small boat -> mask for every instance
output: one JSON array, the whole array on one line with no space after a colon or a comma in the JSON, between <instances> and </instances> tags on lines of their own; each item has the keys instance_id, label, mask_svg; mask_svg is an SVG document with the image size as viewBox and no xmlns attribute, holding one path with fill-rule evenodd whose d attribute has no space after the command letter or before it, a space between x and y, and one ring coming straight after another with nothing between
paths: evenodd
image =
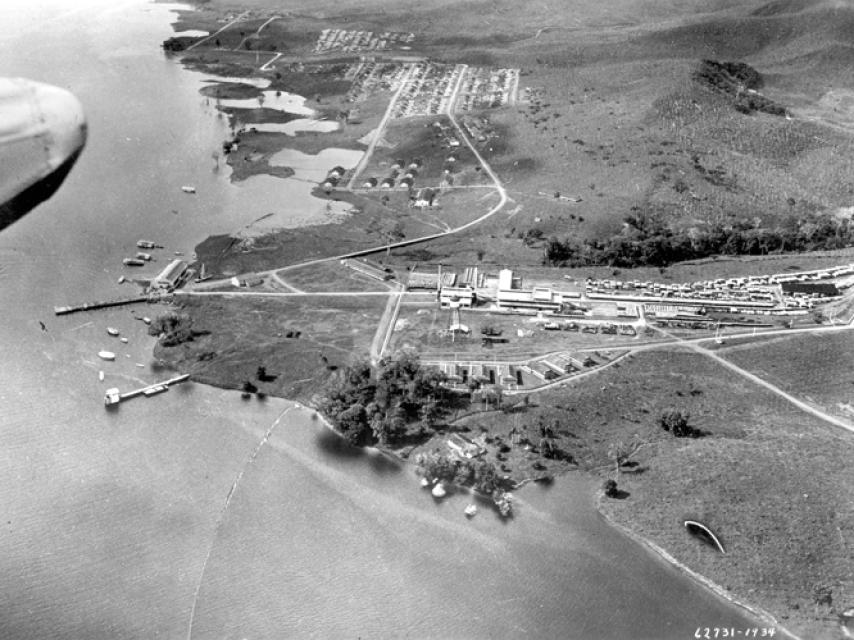
<instances>
[{"instance_id":1,"label":"small boat","mask_svg":"<svg viewBox=\"0 0 854 640\"><path fill-rule=\"evenodd\" d=\"M123 275L118 278L118 284L122 284L124 283L126 279L124 275Z\"/></svg>"},{"instance_id":2,"label":"small boat","mask_svg":"<svg viewBox=\"0 0 854 640\"><path fill-rule=\"evenodd\" d=\"M143 260L135 258L123 258L123 264L127 266L144 266L145 262Z\"/></svg>"},{"instance_id":3,"label":"small boat","mask_svg":"<svg viewBox=\"0 0 854 640\"><path fill-rule=\"evenodd\" d=\"M111 361L115 360L115 353L109 351L103 350L98 352L98 356L102 359L107 361Z\"/></svg>"},{"instance_id":4,"label":"small boat","mask_svg":"<svg viewBox=\"0 0 854 640\"><path fill-rule=\"evenodd\" d=\"M717 536L705 524L692 520L685 520L683 524L689 533L716 549L722 554L726 553L724 546Z\"/></svg>"},{"instance_id":5,"label":"small boat","mask_svg":"<svg viewBox=\"0 0 854 640\"><path fill-rule=\"evenodd\" d=\"M447 493L442 483L441 482L436 484L433 488L431 492L434 498L441 498L446 497Z\"/></svg>"},{"instance_id":6,"label":"small boat","mask_svg":"<svg viewBox=\"0 0 854 640\"><path fill-rule=\"evenodd\" d=\"M193 194L197 191L196 190L194 186L189 185L181 186L181 190L186 193Z\"/></svg>"},{"instance_id":7,"label":"small boat","mask_svg":"<svg viewBox=\"0 0 854 640\"><path fill-rule=\"evenodd\" d=\"M104 371L102 370L100 371L99 372L99 381L103 381L105 377Z\"/></svg>"},{"instance_id":8,"label":"small boat","mask_svg":"<svg viewBox=\"0 0 854 640\"><path fill-rule=\"evenodd\" d=\"M141 363L135 363L137 367L142 368L144 368L145 365Z\"/></svg>"},{"instance_id":9,"label":"small boat","mask_svg":"<svg viewBox=\"0 0 854 640\"><path fill-rule=\"evenodd\" d=\"M152 259L152 255L148 253L140 252L138 252L134 258L139 259L145 261L151 261Z\"/></svg>"},{"instance_id":10,"label":"small boat","mask_svg":"<svg viewBox=\"0 0 854 640\"><path fill-rule=\"evenodd\" d=\"M116 329L112 327L107 327L106 331L109 335L114 336L118 336L120 332Z\"/></svg>"},{"instance_id":11,"label":"small boat","mask_svg":"<svg viewBox=\"0 0 854 640\"><path fill-rule=\"evenodd\" d=\"M121 337L120 339L122 343L128 344L128 338L124 337Z\"/></svg>"},{"instance_id":12,"label":"small boat","mask_svg":"<svg viewBox=\"0 0 854 640\"><path fill-rule=\"evenodd\" d=\"M424 488L428 487L430 485L430 481L425 477L421 479L420 484L421 487Z\"/></svg>"},{"instance_id":13,"label":"small boat","mask_svg":"<svg viewBox=\"0 0 854 640\"><path fill-rule=\"evenodd\" d=\"M151 319L148 317L142 317L142 320L145 324L150 325L151 323Z\"/></svg>"},{"instance_id":14,"label":"small boat","mask_svg":"<svg viewBox=\"0 0 854 640\"><path fill-rule=\"evenodd\" d=\"M146 240L137 240L136 246L143 249L149 249L162 248L162 246L156 244L155 242Z\"/></svg>"},{"instance_id":15,"label":"small boat","mask_svg":"<svg viewBox=\"0 0 854 640\"><path fill-rule=\"evenodd\" d=\"M185 254L181 251L175 251L174 254L176 256L182 256Z\"/></svg>"},{"instance_id":16,"label":"small boat","mask_svg":"<svg viewBox=\"0 0 854 640\"><path fill-rule=\"evenodd\" d=\"M466 516L470 518L477 514L477 506L474 504L470 504L465 508L464 512Z\"/></svg>"}]
</instances>

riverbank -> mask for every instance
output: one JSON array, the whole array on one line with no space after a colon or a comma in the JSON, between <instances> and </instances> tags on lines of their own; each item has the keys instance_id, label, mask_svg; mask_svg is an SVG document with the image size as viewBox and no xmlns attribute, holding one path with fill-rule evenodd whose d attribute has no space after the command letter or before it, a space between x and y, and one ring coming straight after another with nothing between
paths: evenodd
<instances>
[{"instance_id":1,"label":"riverbank","mask_svg":"<svg viewBox=\"0 0 854 640\"><path fill-rule=\"evenodd\" d=\"M447 434L457 430L470 437L485 437L485 458L518 483L579 469L601 479L616 478L621 499L603 499L599 509L613 521L665 551L678 562L724 588L724 594L772 613L796 635L818 639L836 637L836 612L850 606L848 595L854 591L854 561L847 552L845 536L854 529L854 510L850 509L845 487L854 486L854 473L849 464L854 447L833 428L779 400L769 392L747 385L701 355L675 350L638 353L592 377L529 397L529 401L498 411L482 411L453 422L453 429L440 429L433 438L404 453L410 457L422 451L445 450ZM283 306L259 315L253 303L219 300L214 313L206 301L196 300L192 312L204 318L232 318L240 331L204 336L205 344L183 344L181 352L163 350L165 360L177 353L188 362L202 353L219 354L206 363L207 374L222 379L231 358L236 368L252 376L256 363L247 353L279 353L280 349L257 349L258 337L264 332L252 318L288 318ZM330 373L311 346L310 370L300 370L299 359L286 357L287 367L272 371L286 375L263 392L308 401ZM681 525L686 517L708 523L723 539L728 553L721 557L698 543ZM660 415L669 406L690 414L690 425L705 435L700 438L675 438L660 427ZM815 597L826 586L833 592L833 606L816 606ZM296 396L287 396L288 381L303 378ZM614 463L614 450L628 453L621 466ZM321 344L328 339L307 330L309 339ZM349 348L353 357L358 357L361 346ZM347 365L347 359L335 361L334 368ZM235 376L226 386L235 386L241 376ZM541 455L547 446L555 455Z\"/></svg>"},{"instance_id":2,"label":"riverbank","mask_svg":"<svg viewBox=\"0 0 854 640\"><path fill-rule=\"evenodd\" d=\"M781 633L792 640L802 640L779 623L770 613L746 603L733 596L728 590L690 568L661 547L630 528L615 521L609 514L608 509L603 505L606 499L602 493L598 491L597 498L597 509L608 524L639 544L647 548L663 560L723 599L743 609L763 622L770 628Z\"/></svg>"}]
</instances>

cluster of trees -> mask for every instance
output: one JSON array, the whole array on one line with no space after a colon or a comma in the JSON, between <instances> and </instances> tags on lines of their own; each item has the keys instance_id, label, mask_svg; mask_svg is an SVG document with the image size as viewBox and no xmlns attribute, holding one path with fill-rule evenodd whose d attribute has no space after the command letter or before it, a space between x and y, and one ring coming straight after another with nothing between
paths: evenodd
<instances>
[{"instance_id":1,"label":"cluster of trees","mask_svg":"<svg viewBox=\"0 0 854 640\"><path fill-rule=\"evenodd\" d=\"M450 455L443 455L435 452L418 454L415 460L421 475L430 480L440 481L462 486L468 486L473 488L478 492L491 497L502 516L508 516L512 513L511 495L505 491L504 482L494 464L485 460L477 459L463 459Z\"/></svg>"},{"instance_id":2,"label":"cluster of trees","mask_svg":"<svg viewBox=\"0 0 854 640\"><path fill-rule=\"evenodd\" d=\"M702 60L692 75L692 79L701 85L728 96L732 99L734 108L742 113L749 114L760 111L774 115L784 116L787 112L783 106L756 92L764 83L763 77L758 71L745 63L735 62L720 62L712 60Z\"/></svg>"},{"instance_id":3,"label":"cluster of trees","mask_svg":"<svg viewBox=\"0 0 854 640\"><path fill-rule=\"evenodd\" d=\"M398 359L384 364L374 373L368 363L364 362L348 367L331 380L319 404L320 409L337 429L354 445L361 446L376 443L393 444L406 434L409 424L417 424L420 433L433 428L444 416L452 403L452 393L444 384L447 378L442 372L422 367L416 355L403 355Z\"/></svg>"},{"instance_id":4,"label":"cluster of trees","mask_svg":"<svg viewBox=\"0 0 854 640\"><path fill-rule=\"evenodd\" d=\"M188 314L166 313L156 318L149 326L148 331L149 335L156 336L160 336L160 345L167 347L172 347L191 340L196 336L208 333L208 331L194 330L192 318Z\"/></svg>"},{"instance_id":5,"label":"cluster of trees","mask_svg":"<svg viewBox=\"0 0 854 640\"><path fill-rule=\"evenodd\" d=\"M686 438L698 438L707 434L698 428L693 427L689 424L690 414L681 410L674 408L668 408L662 414L660 418L660 423L663 429L672 433L675 437Z\"/></svg>"},{"instance_id":6,"label":"cluster of trees","mask_svg":"<svg viewBox=\"0 0 854 640\"><path fill-rule=\"evenodd\" d=\"M763 255L774 253L839 249L854 245L854 225L851 221L820 214L812 214L799 218L791 217L776 228L757 227L753 222L742 219L726 226L716 224L707 229L693 228L676 233L662 223L649 224L642 216L632 214L625 219L626 225L620 233L600 241L550 238L546 243L544 261L553 266L585 266L606 265L624 268L643 266L664 266L681 261L708 257L714 255Z\"/></svg>"}]
</instances>

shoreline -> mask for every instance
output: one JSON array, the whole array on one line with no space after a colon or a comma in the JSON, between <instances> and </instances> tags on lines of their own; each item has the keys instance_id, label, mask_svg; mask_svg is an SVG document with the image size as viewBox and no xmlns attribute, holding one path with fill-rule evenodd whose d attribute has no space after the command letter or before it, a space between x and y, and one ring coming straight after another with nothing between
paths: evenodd
<instances>
[{"instance_id":1,"label":"shoreline","mask_svg":"<svg viewBox=\"0 0 854 640\"><path fill-rule=\"evenodd\" d=\"M729 603L747 612L766 624L771 626L791 640L805 640L784 626L769 612L759 607L745 602L728 592L725 588L678 560L664 548L639 533L616 521L602 508L603 496L600 489L595 488L592 496L594 500L593 507L609 526L626 536L707 590ZM294 400L288 400L296 408L307 412L311 421L320 421L326 429L343 438L322 413L313 407ZM393 451L377 447L363 447L385 455L389 455L397 461L410 467L414 466L412 462ZM481 494L470 487L461 487L452 483L454 490L488 500L492 497ZM597 474L580 469L566 469L563 474L575 471L593 479ZM534 482L528 479L519 482L513 488L514 492Z\"/></svg>"},{"instance_id":2,"label":"shoreline","mask_svg":"<svg viewBox=\"0 0 854 640\"><path fill-rule=\"evenodd\" d=\"M595 506L596 510L607 523L656 555L661 559L705 588L730 603L746 611L765 623L773 626L783 634L792 640L805 640L792 632L775 619L773 615L761 608L744 602L731 594L723 587L705 576L692 569L677 559L665 549L639 533L617 522L602 507L603 494L597 489Z\"/></svg>"}]
</instances>

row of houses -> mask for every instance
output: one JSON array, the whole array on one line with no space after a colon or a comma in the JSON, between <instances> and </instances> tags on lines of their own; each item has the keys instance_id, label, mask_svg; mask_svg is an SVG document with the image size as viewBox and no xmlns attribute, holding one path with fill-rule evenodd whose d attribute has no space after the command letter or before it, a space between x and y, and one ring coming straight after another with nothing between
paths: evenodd
<instances>
[{"instance_id":1,"label":"row of houses","mask_svg":"<svg viewBox=\"0 0 854 640\"><path fill-rule=\"evenodd\" d=\"M393 45L405 45L411 43L415 38L414 33L391 32L374 33L370 31L335 29L323 29L319 35L314 48L314 53L319 53L337 50L346 51L360 51L383 50L389 49Z\"/></svg>"}]
</instances>

